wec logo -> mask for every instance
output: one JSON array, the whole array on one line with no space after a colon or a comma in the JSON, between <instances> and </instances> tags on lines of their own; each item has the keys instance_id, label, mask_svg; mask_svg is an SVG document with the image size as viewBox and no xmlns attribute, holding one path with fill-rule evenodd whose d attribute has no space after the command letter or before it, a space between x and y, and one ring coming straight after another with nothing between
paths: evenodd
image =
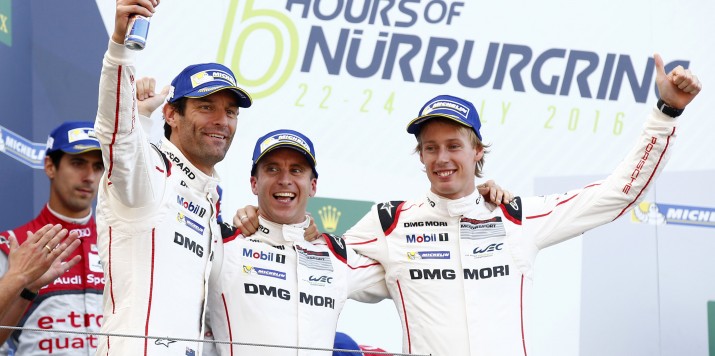
<instances>
[{"instance_id":1,"label":"wec logo","mask_svg":"<svg viewBox=\"0 0 715 356\"><path fill-rule=\"evenodd\" d=\"M483 248L479 247L477 247L473 250L473 254L476 255L489 252L501 251L502 249L503 243L494 244L494 243Z\"/></svg>"},{"instance_id":2,"label":"wec logo","mask_svg":"<svg viewBox=\"0 0 715 356\"><path fill-rule=\"evenodd\" d=\"M326 275L322 275L324 276L317 276L319 277L314 276L310 276L309 279L310 282L316 282L330 284L332 283L333 277L330 277Z\"/></svg>"}]
</instances>

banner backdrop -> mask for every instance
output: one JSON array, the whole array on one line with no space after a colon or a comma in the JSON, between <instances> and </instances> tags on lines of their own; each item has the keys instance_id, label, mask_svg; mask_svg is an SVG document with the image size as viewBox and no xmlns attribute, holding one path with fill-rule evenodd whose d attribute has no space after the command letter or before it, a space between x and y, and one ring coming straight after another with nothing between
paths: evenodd
<instances>
[{"instance_id":1,"label":"banner backdrop","mask_svg":"<svg viewBox=\"0 0 715 356\"><path fill-rule=\"evenodd\" d=\"M415 139L404 130L426 100L443 93L465 97L475 103L483 123L482 136L491 145L484 170L487 177L520 195L542 193L552 185L534 186L541 177L606 176L628 150L656 100L653 52L662 54L668 70L679 64L692 69L704 82L704 92L684 111L668 173L715 169L714 120L707 114L715 109L710 87L715 85L714 65L715 2L704 0L677 2L673 0L573 2L551 0L498 2L434 0L209 0L205 1L163 1L152 20L146 49L136 54L138 76L152 76L165 85L186 65L215 60L230 66L255 100L253 107L241 111L236 137L227 158L218 166L224 189L223 211L228 218L236 208L256 201L249 189L250 156L256 139L272 129L287 128L303 131L314 141L320 177L317 197L310 205L314 216L322 211L331 226L348 201L359 201L354 212L340 214L336 232L370 202L410 198L422 194L429 185L414 149ZM82 2L0 1L0 51L4 76L0 123L5 143L13 131L31 143L43 143L50 128L62 121L85 118L95 107L101 51L114 24L114 1L95 1L107 33L99 33L95 4ZM587 355L600 348L585 333L603 325L591 321L584 307L595 308L600 294L593 294L594 304L581 297L581 285L601 286L591 281L587 236L545 250L539 258L535 283L537 314L530 339L534 355ZM632 218L665 215L666 225L651 225L640 233L662 244L659 233L664 228L698 229L705 238L715 238L712 228L675 225L692 215L690 211L713 209L714 193L690 173L654 190L669 189L673 195L708 193L698 202L681 199L649 199ZM360 342L400 351L401 333L392 301L372 305L348 303L338 326ZM673 316L666 304L679 298L651 288L647 298L660 298L659 320L637 319L643 326L633 338L648 344L639 352L614 342L605 354L643 354L680 355L677 344L664 339L672 330L662 321ZM35 174L33 186L29 167L6 154L0 160L10 170L1 182L24 188L8 192L7 201L20 201L19 193L47 186L45 175ZM696 322L701 324L691 354L704 354L706 301L698 299L701 311ZM657 259L642 267L652 281L658 279L663 261ZM47 194L41 188L34 201L34 216ZM666 262L687 265L689 254L683 253ZM155 114L155 137L160 136L160 115ZM28 108L32 113L32 124L23 121ZM624 218L616 224L636 224ZM558 184L559 191L574 188ZM581 183L569 178L561 183ZM614 224L613 235L621 234Z\"/></svg>"},{"instance_id":2,"label":"banner backdrop","mask_svg":"<svg viewBox=\"0 0 715 356\"><path fill-rule=\"evenodd\" d=\"M688 108L680 130L685 134L668 169L715 168L715 160L710 157L715 143L707 138L715 125L706 115L709 79L713 77L714 42L705 35L714 29L715 3L695 0L684 7L673 1L612 1L567 5L557 1L467 2L441 0L343 1L297 0L216 0L197 2L164 1L151 22L147 48L136 56L139 75L153 76L166 85L186 65L215 60L230 66L256 100L254 106L241 112L234 146L220 168L225 182L247 182L251 150L256 139L269 130L286 127L303 131L315 142L321 174L318 196L376 201L413 196L428 187L418 157L412 153L416 140L405 132L406 122L415 117L424 102L445 92L473 100L483 121L483 138L492 145L485 167L486 176L521 194L533 192L532 177L562 175L603 174L611 171L633 142L646 114L656 103L653 52L660 52L669 69L678 63L695 70L705 83L705 93ZM227 208L252 200L249 190L226 188ZM113 1L97 1L108 31L113 28Z\"/></svg>"},{"instance_id":3,"label":"banner backdrop","mask_svg":"<svg viewBox=\"0 0 715 356\"><path fill-rule=\"evenodd\" d=\"M0 0L0 142L0 202L0 230L10 229L23 224L35 216L47 202L49 194L49 182L44 170L44 152L49 132L64 121L92 121L97 113L97 90L102 58L108 37L95 3L90 1Z\"/></svg>"},{"instance_id":4,"label":"banner backdrop","mask_svg":"<svg viewBox=\"0 0 715 356\"><path fill-rule=\"evenodd\" d=\"M537 259L534 294L537 307L530 339L537 355L625 356L634 355L715 355L707 350L715 346L715 338L709 335L709 324L715 323L708 315L708 305L715 297L715 284L711 283L715 264L712 254L715 248L715 189L711 184L715 179L715 171L664 172L640 205L633 208L629 215L588 232L583 236L543 250ZM540 178L536 180L537 193L551 192L584 185L601 177L595 176Z\"/></svg>"}]
</instances>

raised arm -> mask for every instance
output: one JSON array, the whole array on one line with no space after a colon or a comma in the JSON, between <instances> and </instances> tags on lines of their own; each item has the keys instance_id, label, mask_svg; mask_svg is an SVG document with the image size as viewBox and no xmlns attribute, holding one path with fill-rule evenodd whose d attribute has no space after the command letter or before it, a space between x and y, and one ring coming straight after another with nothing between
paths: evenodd
<instances>
[{"instance_id":1,"label":"raised arm","mask_svg":"<svg viewBox=\"0 0 715 356\"><path fill-rule=\"evenodd\" d=\"M662 100L657 107L652 109L640 137L634 146L612 174L603 181L591 184L582 189L575 190L562 194L524 199L524 224L534 236L536 247L541 248L554 244L616 219L624 214L644 197L644 193L654 182L668 160L676 135L677 117L701 90L702 86L698 78L689 71L679 66L666 75L661 57L655 54L656 74L656 82Z\"/></svg>"},{"instance_id":2,"label":"raised arm","mask_svg":"<svg viewBox=\"0 0 715 356\"><path fill-rule=\"evenodd\" d=\"M153 12L156 1L142 0L118 0L114 32L104 57L99 89L99 102L95 128L101 146L106 169L102 189L106 189L127 207L139 207L146 206L158 198L154 196L157 190L151 187L160 184L161 175L155 173L156 166L162 167L160 155L150 146L148 139L137 120L138 112L135 81L135 69L133 65L133 52L125 48L122 44L127 29L129 17L135 14L150 16Z\"/></svg>"}]
</instances>

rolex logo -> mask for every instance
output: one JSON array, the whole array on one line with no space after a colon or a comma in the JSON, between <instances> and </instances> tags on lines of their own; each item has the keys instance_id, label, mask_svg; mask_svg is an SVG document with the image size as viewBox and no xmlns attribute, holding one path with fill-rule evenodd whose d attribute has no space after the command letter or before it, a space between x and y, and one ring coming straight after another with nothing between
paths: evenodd
<instances>
[{"instance_id":1,"label":"rolex logo","mask_svg":"<svg viewBox=\"0 0 715 356\"><path fill-rule=\"evenodd\" d=\"M338 224L340 218L342 213L335 207L329 205L319 208L318 214L321 220L324 230L331 233L336 231Z\"/></svg>"},{"instance_id":2,"label":"rolex logo","mask_svg":"<svg viewBox=\"0 0 715 356\"><path fill-rule=\"evenodd\" d=\"M2 32L9 35L8 22L9 17L6 15L2 13L0 13L0 32Z\"/></svg>"},{"instance_id":3,"label":"rolex logo","mask_svg":"<svg viewBox=\"0 0 715 356\"><path fill-rule=\"evenodd\" d=\"M12 39L13 35L12 26L12 1L8 0L0 0L0 42L8 46L12 46Z\"/></svg>"}]
</instances>

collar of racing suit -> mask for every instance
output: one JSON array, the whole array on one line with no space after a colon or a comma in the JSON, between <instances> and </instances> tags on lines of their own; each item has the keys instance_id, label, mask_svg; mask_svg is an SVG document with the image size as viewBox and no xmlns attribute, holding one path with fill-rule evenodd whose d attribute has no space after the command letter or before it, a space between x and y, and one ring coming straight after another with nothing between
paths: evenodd
<instances>
[{"instance_id":1,"label":"collar of racing suit","mask_svg":"<svg viewBox=\"0 0 715 356\"><path fill-rule=\"evenodd\" d=\"M494 209L495 206L486 202L477 189L469 195L458 199L451 199L445 198L436 194L428 190L426 198L429 205L443 214L453 217L465 215L468 213L474 213L476 211L488 212Z\"/></svg>"},{"instance_id":2,"label":"collar of racing suit","mask_svg":"<svg viewBox=\"0 0 715 356\"><path fill-rule=\"evenodd\" d=\"M259 216L259 226L258 233L250 238L255 236L258 240L273 246L282 245L296 241L300 241L304 240L304 230L310 225L310 219L307 215L305 221L297 224L280 224L270 221Z\"/></svg>"},{"instance_id":3,"label":"collar of racing suit","mask_svg":"<svg viewBox=\"0 0 715 356\"><path fill-rule=\"evenodd\" d=\"M86 217L78 218L73 218L62 215L55 211L50 207L49 202L46 205L47 210L53 215L57 218L64 222L77 225L86 225L92 217L92 209L90 209L90 211Z\"/></svg>"},{"instance_id":4,"label":"collar of racing suit","mask_svg":"<svg viewBox=\"0 0 715 356\"><path fill-rule=\"evenodd\" d=\"M159 143L159 149L164 153L171 164L171 170L170 174L178 174L183 177L182 181L192 188L201 191L212 194L216 192L220 179L215 169L211 176L207 175L193 165L176 146L167 139L162 139Z\"/></svg>"}]
</instances>

